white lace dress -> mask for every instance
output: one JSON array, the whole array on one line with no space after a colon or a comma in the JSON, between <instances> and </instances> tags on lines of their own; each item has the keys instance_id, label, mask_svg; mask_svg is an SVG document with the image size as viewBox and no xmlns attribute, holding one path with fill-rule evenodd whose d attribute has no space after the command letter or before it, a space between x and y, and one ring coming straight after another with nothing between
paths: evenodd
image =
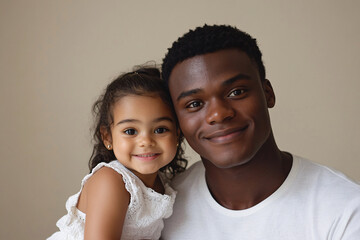
<instances>
[{"instance_id":1,"label":"white lace dress","mask_svg":"<svg viewBox=\"0 0 360 240\"><path fill-rule=\"evenodd\" d=\"M86 175L82 181L81 188L79 192L69 198L66 203L67 214L58 220L57 224L56 224L60 231L53 234L48 240L73 240L84 239L84 230L86 214L76 208L80 194L86 181L98 170L103 167L108 167L113 169L117 172L122 175L127 190L130 194L130 203L126 215L121 239L159 239L164 225L163 220L171 215L176 193L169 185L162 176L162 180L164 184L165 194L160 194L145 186L141 180L118 161L115 160L109 163L100 163L94 168L90 174Z\"/></svg>"}]
</instances>

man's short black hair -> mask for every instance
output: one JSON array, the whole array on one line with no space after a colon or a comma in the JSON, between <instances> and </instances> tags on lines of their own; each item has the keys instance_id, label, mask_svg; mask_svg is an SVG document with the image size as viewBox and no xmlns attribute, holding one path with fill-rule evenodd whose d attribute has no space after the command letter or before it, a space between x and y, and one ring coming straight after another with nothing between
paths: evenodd
<instances>
[{"instance_id":1,"label":"man's short black hair","mask_svg":"<svg viewBox=\"0 0 360 240\"><path fill-rule=\"evenodd\" d=\"M236 48L246 53L251 60L255 62L258 68L260 77L261 80L265 80L265 68L262 59L262 54L257 44L256 39L253 38L248 34L232 26L224 25L214 25L210 26L205 24L204 26L197 28L186 33L176 41L173 43L172 47L168 49L168 52L163 60L162 69L162 78L168 83L170 75L175 65L187 59L195 56L214 52L225 49Z\"/></svg>"}]
</instances>

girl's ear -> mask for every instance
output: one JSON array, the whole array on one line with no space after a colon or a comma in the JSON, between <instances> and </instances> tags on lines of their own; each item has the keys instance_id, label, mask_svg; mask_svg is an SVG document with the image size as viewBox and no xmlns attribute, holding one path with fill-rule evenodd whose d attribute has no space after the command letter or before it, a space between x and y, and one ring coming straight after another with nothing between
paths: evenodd
<instances>
[{"instance_id":1,"label":"girl's ear","mask_svg":"<svg viewBox=\"0 0 360 240\"><path fill-rule=\"evenodd\" d=\"M269 108L271 108L275 106L275 94L273 90L272 86L269 80L267 79L265 79L262 84L265 95L266 100L268 109Z\"/></svg>"},{"instance_id":2,"label":"girl's ear","mask_svg":"<svg viewBox=\"0 0 360 240\"><path fill-rule=\"evenodd\" d=\"M112 140L111 133L105 126L101 126L103 127L100 127L100 131L103 143L104 144L106 148L110 150L112 147Z\"/></svg>"}]
</instances>

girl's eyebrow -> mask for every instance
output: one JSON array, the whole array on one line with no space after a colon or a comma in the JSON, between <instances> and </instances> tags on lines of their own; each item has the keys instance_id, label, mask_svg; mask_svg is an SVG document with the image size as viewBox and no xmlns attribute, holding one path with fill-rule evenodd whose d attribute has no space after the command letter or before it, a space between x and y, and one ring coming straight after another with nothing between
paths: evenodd
<instances>
[{"instance_id":1,"label":"girl's eyebrow","mask_svg":"<svg viewBox=\"0 0 360 240\"><path fill-rule=\"evenodd\" d=\"M142 121L135 119L124 119L120 121L115 125L118 125L126 123L139 123ZM160 117L153 120L153 122L158 123L156 122L167 121L174 122L172 118L168 117L164 116L166 117Z\"/></svg>"},{"instance_id":2,"label":"girl's eyebrow","mask_svg":"<svg viewBox=\"0 0 360 240\"><path fill-rule=\"evenodd\" d=\"M141 122L139 120L133 119L124 119L120 121L115 125L118 125L126 123Z\"/></svg>"},{"instance_id":3,"label":"girl's eyebrow","mask_svg":"<svg viewBox=\"0 0 360 240\"><path fill-rule=\"evenodd\" d=\"M152 121L155 122L158 123L156 122L167 121L174 122L172 118L168 117L162 117L158 118L156 118L156 119Z\"/></svg>"},{"instance_id":4,"label":"girl's eyebrow","mask_svg":"<svg viewBox=\"0 0 360 240\"><path fill-rule=\"evenodd\" d=\"M236 75L235 76L228 79L224 81L221 85L225 86L233 83L236 81L245 79L246 80L251 80L251 77L247 75L241 73ZM181 99L203 91L204 90L200 88L196 88L187 91L181 92L179 96L178 96L176 100L178 101L181 100Z\"/></svg>"}]
</instances>

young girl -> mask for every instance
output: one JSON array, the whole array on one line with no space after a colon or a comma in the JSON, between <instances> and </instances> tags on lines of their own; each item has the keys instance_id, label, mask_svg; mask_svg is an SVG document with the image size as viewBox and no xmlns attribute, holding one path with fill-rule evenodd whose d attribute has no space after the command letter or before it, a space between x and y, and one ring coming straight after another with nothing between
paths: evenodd
<instances>
[{"instance_id":1,"label":"young girl","mask_svg":"<svg viewBox=\"0 0 360 240\"><path fill-rule=\"evenodd\" d=\"M159 70L155 68L141 68L135 71L120 76L107 86L105 93L94 105L93 110L96 117L96 126L94 136L95 142L92 155L89 162L91 173L84 177L80 191L68 199L66 203L67 214L56 223L60 230L47 239L59 239L159 239L163 225L163 218L168 218L172 213L172 208L175 198L175 192L168 184L166 180L186 168L187 161L182 158L183 150L181 146L182 138L167 90L161 79Z\"/></svg>"}]
</instances>

